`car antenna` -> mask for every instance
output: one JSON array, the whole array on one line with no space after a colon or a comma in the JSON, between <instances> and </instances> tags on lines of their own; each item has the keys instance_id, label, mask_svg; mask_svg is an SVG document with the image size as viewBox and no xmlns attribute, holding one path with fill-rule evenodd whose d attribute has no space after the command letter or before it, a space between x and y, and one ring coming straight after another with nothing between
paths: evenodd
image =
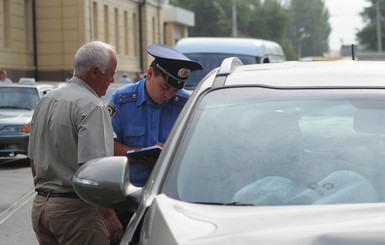
<instances>
[{"instance_id":1,"label":"car antenna","mask_svg":"<svg viewBox=\"0 0 385 245\"><path fill-rule=\"evenodd\" d=\"M352 60L355 60L354 48L354 44L351 44Z\"/></svg>"}]
</instances>

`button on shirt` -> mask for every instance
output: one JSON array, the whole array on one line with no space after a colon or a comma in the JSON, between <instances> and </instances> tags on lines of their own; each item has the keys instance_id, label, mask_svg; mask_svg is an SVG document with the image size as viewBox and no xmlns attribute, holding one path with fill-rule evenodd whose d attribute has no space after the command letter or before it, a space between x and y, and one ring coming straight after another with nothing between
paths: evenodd
<instances>
[{"instance_id":1,"label":"button on shirt","mask_svg":"<svg viewBox=\"0 0 385 245\"><path fill-rule=\"evenodd\" d=\"M176 95L168 101L160 105L153 103L147 94L145 88L145 78L137 83L128 85L118 89L113 95L112 102L115 107L116 113L112 119L113 128L116 135L115 140L131 147L146 147L154 145L159 142L164 144L177 118L190 95L189 92L183 89L178 91ZM130 162L129 170L130 172L130 180L133 185L139 186L143 186L147 180L152 168L144 166L138 162Z\"/></svg>"},{"instance_id":2,"label":"button on shirt","mask_svg":"<svg viewBox=\"0 0 385 245\"><path fill-rule=\"evenodd\" d=\"M35 109L31 125L31 132L28 153L28 157L34 161L36 173L34 178L35 188L43 191L66 192L74 192L71 180L74 173L80 166L79 164L96 158L113 155L113 132L111 123L111 119L107 110L98 96L90 86L75 76L65 87L55 89L43 96Z\"/></svg>"}]
</instances>

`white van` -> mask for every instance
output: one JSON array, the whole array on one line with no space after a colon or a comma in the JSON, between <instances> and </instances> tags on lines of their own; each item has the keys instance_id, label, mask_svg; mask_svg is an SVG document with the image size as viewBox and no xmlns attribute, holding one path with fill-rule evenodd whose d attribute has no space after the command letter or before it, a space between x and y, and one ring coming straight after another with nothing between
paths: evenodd
<instances>
[{"instance_id":1,"label":"white van","mask_svg":"<svg viewBox=\"0 0 385 245\"><path fill-rule=\"evenodd\" d=\"M239 57L244 64L269 63L281 62L286 61L286 57L281 47L278 43L271 41L259 39L243 38L230 38L208 37L194 37L192 38L185 38L178 41L175 47L176 49L184 54L189 58L202 64L203 70L194 71L190 74L185 86L186 90L194 90L203 77L212 70L220 66L222 61L226 58L231 57Z\"/></svg>"}]
</instances>

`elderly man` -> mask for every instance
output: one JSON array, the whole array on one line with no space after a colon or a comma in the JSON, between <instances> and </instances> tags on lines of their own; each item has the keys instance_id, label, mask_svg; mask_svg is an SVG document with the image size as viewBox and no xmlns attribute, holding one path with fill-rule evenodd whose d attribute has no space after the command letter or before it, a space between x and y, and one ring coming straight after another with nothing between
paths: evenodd
<instances>
[{"instance_id":1,"label":"elderly man","mask_svg":"<svg viewBox=\"0 0 385 245\"><path fill-rule=\"evenodd\" d=\"M32 218L33 228L40 244L82 244L109 244L109 240L116 241L121 239L123 233L121 224L112 209L98 208L84 202L76 194L72 186L72 176L83 163L96 158L113 155L113 132L109 114L99 97L104 96L108 87L114 79L117 63L116 54L112 46L99 41L93 41L82 46L77 52L74 58L74 76L65 87L58 88L43 96L35 109L31 125L31 133L28 152L37 193L34 200L32 211Z\"/></svg>"}]
</instances>

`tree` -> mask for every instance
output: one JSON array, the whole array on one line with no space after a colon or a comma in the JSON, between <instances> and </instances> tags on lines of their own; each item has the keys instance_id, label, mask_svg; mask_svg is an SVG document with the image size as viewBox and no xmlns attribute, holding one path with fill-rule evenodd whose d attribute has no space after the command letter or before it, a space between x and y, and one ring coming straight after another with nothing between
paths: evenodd
<instances>
[{"instance_id":1,"label":"tree","mask_svg":"<svg viewBox=\"0 0 385 245\"><path fill-rule=\"evenodd\" d=\"M291 22L291 17L286 9L280 4L278 0L264 0L263 3L259 0L236 0L237 16L237 28L239 37L244 37L265 39L279 42L283 48L288 60L294 60L298 59L292 47L286 39L285 34ZM182 7L195 13L195 26L189 29L189 36L195 36L228 37L232 36L232 8L233 0L228 0L170 0L170 4Z\"/></svg>"},{"instance_id":2,"label":"tree","mask_svg":"<svg viewBox=\"0 0 385 245\"><path fill-rule=\"evenodd\" d=\"M249 36L278 41L284 38L288 28L291 22L291 17L288 11L281 6L277 1L273 0L266 0L264 3L251 9L251 17L247 26L248 34Z\"/></svg>"},{"instance_id":3,"label":"tree","mask_svg":"<svg viewBox=\"0 0 385 245\"><path fill-rule=\"evenodd\" d=\"M262 4L260 0L236 0L237 16L238 29L241 36L267 39L277 41L284 37L287 28L290 23L291 18L287 10L280 5L277 0L266 0ZM190 36L232 36L232 0L193 0L171 0L170 3L190 10L195 13L195 26L189 29Z\"/></svg>"},{"instance_id":4,"label":"tree","mask_svg":"<svg viewBox=\"0 0 385 245\"><path fill-rule=\"evenodd\" d=\"M182 7L191 11L195 13L195 26L189 29L189 36L211 36L215 37L224 36L230 36L232 28L231 9L231 1L227 0L193 0L195 1L187 0L170 0L170 4Z\"/></svg>"},{"instance_id":5,"label":"tree","mask_svg":"<svg viewBox=\"0 0 385 245\"><path fill-rule=\"evenodd\" d=\"M366 24L356 35L357 39L362 46L367 50L376 51L378 50L377 33L377 13L376 4L377 0L366 0L372 3L371 6L365 8L360 14ZM379 0L380 11L381 15L381 33L384 33L385 29L384 16L385 18L385 0ZM385 34L381 34L381 41L383 45L385 41Z\"/></svg>"},{"instance_id":6,"label":"tree","mask_svg":"<svg viewBox=\"0 0 385 245\"><path fill-rule=\"evenodd\" d=\"M281 39L279 42L286 56L286 58L288 61L292 61L297 60L299 59L298 55L295 51L293 47L288 39Z\"/></svg>"},{"instance_id":7,"label":"tree","mask_svg":"<svg viewBox=\"0 0 385 245\"><path fill-rule=\"evenodd\" d=\"M328 40L331 30L329 22L329 11L326 9L322 0L291 0L289 10L291 14L293 21L289 29L288 36L292 44L297 49L297 53L300 57L309 56L321 56L329 50Z\"/></svg>"}]
</instances>

